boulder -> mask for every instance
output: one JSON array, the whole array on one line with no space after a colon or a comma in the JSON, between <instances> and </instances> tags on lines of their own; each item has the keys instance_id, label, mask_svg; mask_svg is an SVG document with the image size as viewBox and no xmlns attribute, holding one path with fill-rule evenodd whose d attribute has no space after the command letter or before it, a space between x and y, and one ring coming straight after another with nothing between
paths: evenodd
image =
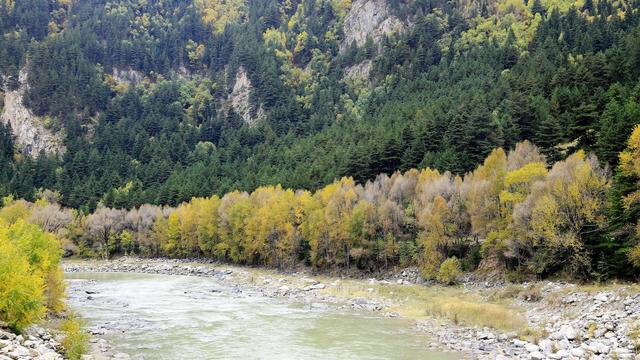
<instances>
[{"instance_id":1,"label":"boulder","mask_svg":"<svg viewBox=\"0 0 640 360\"><path fill-rule=\"evenodd\" d=\"M567 325L562 325L560 329L560 330L553 334L552 334L551 338L557 340L567 339L570 340L575 340L578 336L578 331L571 326Z\"/></svg>"},{"instance_id":2,"label":"boulder","mask_svg":"<svg viewBox=\"0 0 640 360\"><path fill-rule=\"evenodd\" d=\"M540 346L533 344L529 343L525 345L525 350L530 353L538 352L540 348L538 347Z\"/></svg>"},{"instance_id":3,"label":"boulder","mask_svg":"<svg viewBox=\"0 0 640 360\"><path fill-rule=\"evenodd\" d=\"M540 360L545 359L545 355L538 351L536 351L529 354L529 358L535 360Z\"/></svg>"}]
</instances>

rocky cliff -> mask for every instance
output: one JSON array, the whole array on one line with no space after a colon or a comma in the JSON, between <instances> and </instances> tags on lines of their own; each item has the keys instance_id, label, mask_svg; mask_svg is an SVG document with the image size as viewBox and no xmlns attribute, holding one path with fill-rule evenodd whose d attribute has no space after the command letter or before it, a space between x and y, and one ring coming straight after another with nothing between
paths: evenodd
<instances>
[{"instance_id":1,"label":"rocky cliff","mask_svg":"<svg viewBox=\"0 0 640 360\"><path fill-rule=\"evenodd\" d=\"M369 35L377 45L385 35L391 35L400 32L404 29L405 25L402 21L392 14L386 0L355 0L350 10L344 19L343 30L345 37L341 45L340 50L342 52L349 48L354 42L359 47L364 45Z\"/></svg>"},{"instance_id":2,"label":"rocky cliff","mask_svg":"<svg viewBox=\"0 0 640 360\"><path fill-rule=\"evenodd\" d=\"M253 87L245 69L241 65L236 74L234 86L229 97L230 104L234 111L248 124L253 124L264 116L264 111L262 106L260 105L256 111L254 111L250 101L250 94Z\"/></svg>"},{"instance_id":3,"label":"rocky cliff","mask_svg":"<svg viewBox=\"0 0 640 360\"><path fill-rule=\"evenodd\" d=\"M42 151L49 154L62 154L65 150L63 143L63 135L60 133L55 133L45 127L43 119L36 116L23 104L23 95L26 89L26 71L21 71L19 78L21 86L16 90L5 89L4 102L4 108L0 119L5 124L10 124L15 138L17 149L24 154L29 154L35 157Z\"/></svg>"}]
</instances>

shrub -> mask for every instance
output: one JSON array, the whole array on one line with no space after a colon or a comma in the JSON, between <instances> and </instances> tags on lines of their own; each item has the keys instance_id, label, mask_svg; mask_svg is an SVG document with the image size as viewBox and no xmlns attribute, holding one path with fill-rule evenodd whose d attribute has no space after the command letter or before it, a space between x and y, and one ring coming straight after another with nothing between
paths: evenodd
<instances>
[{"instance_id":1,"label":"shrub","mask_svg":"<svg viewBox=\"0 0 640 360\"><path fill-rule=\"evenodd\" d=\"M436 278L439 282L446 284L451 285L456 283L461 272L460 268L460 264L459 260L455 257L451 257L444 261L441 265L438 271Z\"/></svg>"},{"instance_id":2,"label":"shrub","mask_svg":"<svg viewBox=\"0 0 640 360\"><path fill-rule=\"evenodd\" d=\"M65 334L62 344L65 350L66 357L71 360L78 360L87 352L88 348L87 341L88 343L88 334L84 331L82 329L80 322L73 317L70 317L62 324L61 329Z\"/></svg>"},{"instance_id":3,"label":"shrub","mask_svg":"<svg viewBox=\"0 0 640 360\"><path fill-rule=\"evenodd\" d=\"M534 285L531 285L522 291L521 296L524 301L531 302L536 302L541 301L543 297L541 291L539 287Z\"/></svg>"},{"instance_id":4,"label":"shrub","mask_svg":"<svg viewBox=\"0 0 640 360\"><path fill-rule=\"evenodd\" d=\"M26 257L15 244L10 241L5 228L0 228L0 320L4 321L15 331L20 331L25 327L42 317L45 313L43 288L44 284L43 279L31 270Z\"/></svg>"},{"instance_id":5,"label":"shrub","mask_svg":"<svg viewBox=\"0 0 640 360\"><path fill-rule=\"evenodd\" d=\"M63 309L64 282L59 265L61 254L59 242L53 235L43 232L38 226L27 223L23 220L14 218L14 223L9 225L0 218L0 320L4 321L15 331L20 331L25 327L42 318L48 310L57 312Z\"/></svg>"},{"instance_id":6,"label":"shrub","mask_svg":"<svg viewBox=\"0 0 640 360\"><path fill-rule=\"evenodd\" d=\"M62 274L59 266L62 253L59 240L54 235L44 232L36 225L20 220L8 228L7 234L10 241L18 247L20 251L26 258L30 267L30 272L37 276L41 277L44 284L46 304L51 311L57 312L63 309L62 299L64 292L64 283Z\"/></svg>"},{"instance_id":7,"label":"shrub","mask_svg":"<svg viewBox=\"0 0 640 360\"><path fill-rule=\"evenodd\" d=\"M629 251L628 256L629 260L633 266L637 267L635 268L640 268L640 245L637 245Z\"/></svg>"}]
</instances>

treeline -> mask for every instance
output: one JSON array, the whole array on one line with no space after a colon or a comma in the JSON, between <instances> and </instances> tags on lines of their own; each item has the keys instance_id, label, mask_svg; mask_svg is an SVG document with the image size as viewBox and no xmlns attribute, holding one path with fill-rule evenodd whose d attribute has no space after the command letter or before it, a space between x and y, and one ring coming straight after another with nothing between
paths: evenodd
<instances>
[{"instance_id":1,"label":"treeline","mask_svg":"<svg viewBox=\"0 0 640 360\"><path fill-rule=\"evenodd\" d=\"M426 278L436 278L445 259L466 271L525 277L531 276L544 277L559 275L581 278L632 277L640 266L638 239L638 184L640 149L640 127L637 127L625 152L620 157L622 164L613 182L610 172L600 166L595 156L578 152L548 167L538 148L527 142L519 143L512 151L494 150L478 168L462 177L428 168L379 176L361 186L351 178L342 178L314 192L285 189L279 186L260 187L251 193L235 191L221 197L195 198L176 207L146 205L130 210L101 207L87 215L58 206L52 193L42 194L50 201L30 206L31 221L67 240L66 249L84 256L108 257L123 254L135 254L145 256L198 257L230 262L288 269L302 263L319 270L354 269L372 271L400 266L418 265ZM624 227L617 226L619 216L625 216Z\"/></svg>"}]
</instances>

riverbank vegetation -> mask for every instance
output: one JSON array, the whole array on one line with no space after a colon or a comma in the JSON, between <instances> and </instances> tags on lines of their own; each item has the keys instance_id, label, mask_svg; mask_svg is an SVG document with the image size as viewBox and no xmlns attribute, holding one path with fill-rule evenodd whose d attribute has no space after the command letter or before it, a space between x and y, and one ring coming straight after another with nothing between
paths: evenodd
<instances>
[{"instance_id":1,"label":"riverbank vegetation","mask_svg":"<svg viewBox=\"0 0 640 360\"><path fill-rule=\"evenodd\" d=\"M29 212L27 205L22 201L14 201L9 198L4 198L4 206L0 212L0 320L14 330L19 331L34 322L43 319L47 312L57 313L63 309L64 284L61 270L59 266L62 253L60 243L52 234L45 232L38 226L27 221L26 217Z\"/></svg>"},{"instance_id":2,"label":"riverbank vegetation","mask_svg":"<svg viewBox=\"0 0 640 360\"><path fill-rule=\"evenodd\" d=\"M497 276L518 279L535 277L564 276L581 279L631 276L635 273L636 229L624 238L615 212L628 217L628 225L637 222L636 177L639 126L620 157L622 164L615 177L592 156L579 151L549 166L538 148L527 142L519 143L510 152L496 148L478 168L462 177L428 168L381 176L364 184L357 184L352 178L342 178L315 192L286 189L279 186L260 187L251 193L235 191L221 197L195 198L176 207L143 206L130 210L101 207L87 215L55 205L55 193L42 194L50 199L32 205L23 203L31 221L64 238L66 250L84 256L105 258L121 254L186 258L208 258L234 263L289 269L303 263L319 271L348 270L375 271L417 264L425 278L454 283L459 270L476 272L487 277Z\"/></svg>"},{"instance_id":3,"label":"riverbank vegetation","mask_svg":"<svg viewBox=\"0 0 640 360\"><path fill-rule=\"evenodd\" d=\"M61 241L54 234L45 230L52 219L44 220L46 223L38 222L40 209L46 206L44 201L39 201L34 204L8 197L3 199L3 206L0 210L0 329L6 326L14 332L20 333L33 324L44 323L50 328L63 334L62 344L67 359L78 360L87 351L88 335L81 327L80 321L70 315L64 306L65 286L62 269L60 264L63 253Z\"/></svg>"}]
</instances>

